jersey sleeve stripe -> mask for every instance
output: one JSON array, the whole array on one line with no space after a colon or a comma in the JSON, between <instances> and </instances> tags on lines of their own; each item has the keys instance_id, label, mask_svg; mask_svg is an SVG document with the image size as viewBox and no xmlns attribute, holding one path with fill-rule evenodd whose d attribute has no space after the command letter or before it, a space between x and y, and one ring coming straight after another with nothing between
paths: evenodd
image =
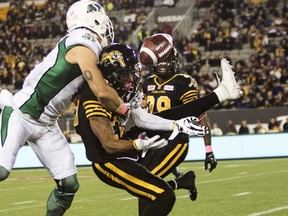
<instances>
[{"instance_id":1,"label":"jersey sleeve stripe","mask_svg":"<svg viewBox=\"0 0 288 216\"><path fill-rule=\"evenodd\" d=\"M188 96L186 95L198 95L198 90L190 90L186 92L180 97L180 100L183 100L181 99Z\"/></svg>"},{"instance_id":2,"label":"jersey sleeve stripe","mask_svg":"<svg viewBox=\"0 0 288 216\"><path fill-rule=\"evenodd\" d=\"M88 118L92 116L101 116L106 117L110 119L112 118L112 112L109 111L104 108L100 102L92 100L88 100L83 103L83 107L85 111L86 118Z\"/></svg>"}]
</instances>

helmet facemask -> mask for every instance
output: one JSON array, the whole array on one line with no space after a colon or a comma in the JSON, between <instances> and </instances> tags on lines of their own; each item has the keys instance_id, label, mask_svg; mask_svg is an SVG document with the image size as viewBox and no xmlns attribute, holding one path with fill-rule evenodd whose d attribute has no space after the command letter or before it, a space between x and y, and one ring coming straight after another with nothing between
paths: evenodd
<instances>
[{"instance_id":1,"label":"helmet facemask","mask_svg":"<svg viewBox=\"0 0 288 216\"><path fill-rule=\"evenodd\" d=\"M107 46L113 43L114 41L114 32L113 25L110 19L106 16L103 21L101 25L96 29L97 28L93 28L96 30L94 32L98 35L101 41L100 40L100 44L102 48ZM97 30L97 29L101 29L102 30ZM96 23L96 20L95 21Z\"/></svg>"},{"instance_id":2,"label":"helmet facemask","mask_svg":"<svg viewBox=\"0 0 288 216\"><path fill-rule=\"evenodd\" d=\"M177 73L178 71L179 63L179 59L177 50L174 47L171 52L167 58L163 61L154 66L153 67L154 74L155 74L161 78L163 79L167 79L171 77Z\"/></svg>"},{"instance_id":3,"label":"helmet facemask","mask_svg":"<svg viewBox=\"0 0 288 216\"><path fill-rule=\"evenodd\" d=\"M119 97L124 98L129 94L133 93L133 92L138 90L140 86L141 81L140 83L139 71L135 68L135 70L131 69L121 69L112 73L108 81L109 85L113 87L116 91L118 93Z\"/></svg>"},{"instance_id":4,"label":"helmet facemask","mask_svg":"<svg viewBox=\"0 0 288 216\"><path fill-rule=\"evenodd\" d=\"M135 51L129 47L125 45L121 44L113 44L103 49L102 53L100 54L100 58L99 67L104 77L108 82L108 84L114 88L117 92L119 96L123 98L126 95L136 90L138 90L140 81L139 74L142 68L138 61Z\"/></svg>"}]
</instances>

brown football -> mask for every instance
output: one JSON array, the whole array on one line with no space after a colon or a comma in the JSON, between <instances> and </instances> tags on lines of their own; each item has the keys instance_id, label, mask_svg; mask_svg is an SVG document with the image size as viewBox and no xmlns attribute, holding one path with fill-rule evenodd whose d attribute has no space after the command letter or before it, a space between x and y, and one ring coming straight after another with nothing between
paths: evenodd
<instances>
[{"instance_id":1,"label":"brown football","mask_svg":"<svg viewBox=\"0 0 288 216\"><path fill-rule=\"evenodd\" d=\"M157 33L148 38L143 44L140 49L139 55L139 59L142 64L145 65L154 65L160 62L166 58L170 53L173 47L173 42L172 38L169 34L161 33Z\"/></svg>"}]
</instances>

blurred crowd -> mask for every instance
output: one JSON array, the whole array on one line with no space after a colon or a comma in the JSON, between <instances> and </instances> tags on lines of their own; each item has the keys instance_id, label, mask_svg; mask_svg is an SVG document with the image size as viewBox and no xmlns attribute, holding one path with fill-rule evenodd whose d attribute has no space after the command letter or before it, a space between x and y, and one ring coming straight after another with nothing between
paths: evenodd
<instances>
[{"instance_id":1,"label":"blurred crowd","mask_svg":"<svg viewBox=\"0 0 288 216\"><path fill-rule=\"evenodd\" d=\"M206 8L208 12L206 16L197 20L197 26L191 34L174 36L174 43L180 54L181 62L180 66L181 72L192 75L198 83L200 95L204 95L212 91L218 84L214 71L219 71L221 57L226 57L233 66L237 79L242 86L244 94L242 98L219 105L214 109L229 108L259 108L288 106L288 37L287 33L288 23L288 0L220 0L216 1L210 0L196 0L196 9ZM24 1L10 1L6 20L0 20L0 83L2 87L15 91L22 87L23 81L32 68L54 47L58 39L66 34L66 28L65 17L67 9L74 1L70 0L48 0L40 6L34 3L28 4ZM142 26L138 34L139 43L138 48L145 39L156 32L167 32L167 29L160 29L156 23L154 28L149 32L145 24L149 13L153 7L174 7L178 1L169 0L120 0L116 1L98 0L105 8L114 25L116 42L125 42L137 27ZM243 50L249 50L246 55L240 55ZM237 51L239 55L231 55L232 51ZM219 50L218 55L212 54ZM51 42L45 44L49 38Z\"/></svg>"},{"instance_id":2,"label":"blurred crowd","mask_svg":"<svg viewBox=\"0 0 288 216\"><path fill-rule=\"evenodd\" d=\"M212 136L231 135L242 135L257 134L276 133L283 132L287 133L288 131L288 118L287 116L283 124L279 123L276 118L272 117L269 121L268 123L263 123L259 120L254 124L248 124L248 121L245 119L242 120L239 125L234 123L231 119L227 121L227 123L224 128L219 127L218 123L213 123L211 126L211 134Z\"/></svg>"},{"instance_id":3,"label":"blurred crowd","mask_svg":"<svg viewBox=\"0 0 288 216\"><path fill-rule=\"evenodd\" d=\"M214 73L209 68L214 69L220 66L220 58L225 57L232 63L237 79L243 87L244 96L239 100L219 106L219 108L258 108L288 106L288 31L288 0L246 1L238 0L234 1L220 0L218 1L199 1L201 7L208 7L209 15L201 20L195 31L190 35L181 37L176 40L177 46L185 62L182 71L191 75L197 80L200 86L200 93L204 95L210 92L218 84ZM221 55L212 55L210 54L217 51L221 52ZM234 51L238 55L228 55ZM245 50L244 55L239 55ZM200 51L202 46L204 52Z\"/></svg>"},{"instance_id":4,"label":"blurred crowd","mask_svg":"<svg viewBox=\"0 0 288 216\"><path fill-rule=\"evenodd\" d=\"M8 88L12 91L17 91L22 85L25 78L30 71L55 45L58 39L66 34L67 30L66 23L66 12L68 8L75 0L48 0L42 5L37 5L33 0L31 4L23 0L15 1L11 0L5 21L0 19L0 83L3 88ZM127 40L131 32L136 29L137 25L143 24L147 17L144 7L150 9L155 6L161 7L164 6L173 6L175 1L139 0L130 1L126 0L114 1L103 0L98 2L103 5L114 25L115 31L115 42L123 42ZM47 43L48 40L51 39L51 43Z\"/></svg>"}]
</instances>

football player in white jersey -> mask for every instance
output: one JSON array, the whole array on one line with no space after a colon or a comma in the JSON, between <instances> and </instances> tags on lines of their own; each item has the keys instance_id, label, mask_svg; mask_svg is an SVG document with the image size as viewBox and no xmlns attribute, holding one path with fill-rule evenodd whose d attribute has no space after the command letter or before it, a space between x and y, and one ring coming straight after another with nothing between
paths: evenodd
<instances>
[{"instance_id":1,"label":"football player in white jersey","mask_svg":"<svg viewBox=\"0 0 288 216\"><path fill-rule=\"evenodd\" d=\"M111 44L114 39L114 31L111 21L100 4L93 1L86 0L76 2L71 6L67 12L66 19L68 30L68 34L61 39L53 50L44 58L43 62L35 66L25 80L22 89L13 96L8 90L2 90L0 96L1 120L0 131L1 129L0 158L0 181L5 180L9 175L15 162L17 154L20 148L26 143L30 145L41 162L56 182L56 187L51 193L47 202L47 216L51 215L56 216L63 215L67 209L71 206L74 196L79 187L79 185L76 175L76 166L74 160L74 154L70 149L67 141L58 125L57 120L64 108L69 106L73 97L78 91L84 82L87 82L92 91L106 108L120 114L124 114L129 109L122 102L115 90L108 85L97 66L99 55L103 47Z\"/></svg>"}]
</instances>

